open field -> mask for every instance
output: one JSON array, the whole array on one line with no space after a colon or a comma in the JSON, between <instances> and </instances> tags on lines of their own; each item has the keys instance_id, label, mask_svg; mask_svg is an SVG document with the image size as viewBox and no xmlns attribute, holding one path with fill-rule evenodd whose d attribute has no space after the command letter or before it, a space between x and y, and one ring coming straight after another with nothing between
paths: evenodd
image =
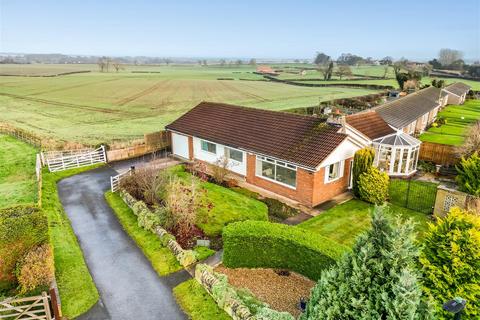
<instances>
[{"instance_id":1,"label":"open field","mask_svg":"<svg viewBox=\"0 0 480 320\"><path fill-rule=\"evenodd\" d=\"M229 67L171 66L129 66L124 71L104 73L97 72L45 78L39 77L20 77L8 76L0 77L0 120L21 128L30 130L40 135L57 139L94 144L102 142L110 142L116 139L125 140L137 138L145 133L159 130L201 101L216 101L274 110L280 110L317 105L319 101L370 94L376 92L371 90L342 88L314 88L300 87L264 81L247 81L238 79L263 79L251 72L255 69L250 66ZM220 78L232 78L236 80L216 80ZM37 64L31 68L40 68ZM89 65L95 70L95 65Z\"/></svg>"},{"instance_id":2,"label":"open field","mask_svg":"<svg viewBox=\"0 0 480 320\"><path fill-rule=\"evenodd\" d=\"M20 204L34 204L37 200L38 196L37 184L35 174L35 164L36 150L31 146L21 141L15 139L9 136L0 134L0 208Z\"/></svg>"},{"instance_id":3,"label":"open field","mask_svg":"<svg viewBox=\"0 0 480 320\"><path fill-rule=\"evenodd\" d=\"M476 121L480 121L480 100L469 100L463 105L452 105L448 106L438 114L437 118L441 117L446 119L447 123L435 128L436 127L431 127L428 131L420 135L420 140L423 141L457 146L462 144L464 140L464 136L468 127Z\"/></svg>"},{"instance_id":4,"label":"open field","mask_svg":"<svg viewBox=\"0 0 480 320\"><path fill-rule=\"evenodd\" d=\"M370 77L384 77L384 66L375 66L367 65L365 66L352 66L351 69L354 78L359 76ZM295 72L298 72L302 69L290 68L285 68L283 74L282 72L279 76L280 79L314 79L323 78L323 75L319 71L315 70L306 70L306 75L295 74ZM393 68L389 67L386 76L387 80L395 77L394 73ZM338 76L333 75L332 80L339 80ZM316 67L313 65L308 65L309 68ZM382 81L386 80L380 79Z\"/></svg>"}]
</instances>

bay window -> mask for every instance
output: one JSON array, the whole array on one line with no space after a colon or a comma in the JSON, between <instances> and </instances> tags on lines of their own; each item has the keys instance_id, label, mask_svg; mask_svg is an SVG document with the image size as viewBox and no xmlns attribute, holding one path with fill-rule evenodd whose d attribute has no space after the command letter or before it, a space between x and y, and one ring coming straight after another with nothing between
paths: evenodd
<instances>
[{"instance_id":1,"label":"bay window","mask_svg":"<svg viewBox=\"0 0 480 320\"><path fill-rule=\"evenodd\" d=\"M296 179L297 167L293 165L284 162L269 158L261 156L257 156L256 171L257 176L260 176L267 179L295 188L296 186Z\"/></svg>"}]
</instances>

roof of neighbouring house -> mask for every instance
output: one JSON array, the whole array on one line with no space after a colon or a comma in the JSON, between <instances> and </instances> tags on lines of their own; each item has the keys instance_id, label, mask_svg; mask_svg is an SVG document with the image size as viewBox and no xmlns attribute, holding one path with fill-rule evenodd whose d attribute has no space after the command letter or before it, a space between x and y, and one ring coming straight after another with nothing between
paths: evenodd
<instances>
[{"instance_id":1,"label":"roof of neighbouring house","mask_svg":"<svg viewBox=\"0 0 480 320\"><path fill-rule=\"evenodd\" d=\"M443 96L441 89L434 87L429 87L416 92L376 107L375 110L387 123L396 128L402 128L408 125L425 114L429 112L439 105L439 98Z\"/></svg>"},{"instance_id":2,"label":"roof of neighbouring house","mask_svg":"<svg viewBox=\"0 0 480 320\"><path fill-rule=\"evenodd\" d=\"M334 125L328 124L323 120L316 117L230 105L221 103L202 102L167 126L166 129L193 136L228 146L245 150L286 161L310 169L314 169L338 146L347 138L346 134L338 133L339 127Z\"/></svg>"},{"instance_id":3,"label":"roof of neighbouring house","mask_svg":"<svg viewBox=\"0 0 480 320\"><path fill-rule=\"evenodd\" d=\"M388 125L377 112L373 111L368 111L346 116L346 120L347 124L351 126L372 140L377 138L391 134L396 131Z\"/></svg>"},{"instance_id":4,"label":"roof of neighbouring house","mask_svg":"<svg viewBox=\"0 0 480 320\"><path fill-rule=\"evenodd\" d=\"M468 92L471 88L471 87L461 82L457 82L455 83L450 85L444 88L445 90L454 94L458 96L460 96Z\"/></svg>"}]
</instances>

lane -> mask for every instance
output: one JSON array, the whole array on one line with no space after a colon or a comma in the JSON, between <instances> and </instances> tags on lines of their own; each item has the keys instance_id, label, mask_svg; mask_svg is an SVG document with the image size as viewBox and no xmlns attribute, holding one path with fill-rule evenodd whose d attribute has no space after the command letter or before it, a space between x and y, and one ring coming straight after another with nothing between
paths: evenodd
<instances>
[{"instance_id":1,"label":"lane","mask_svg":"<svg viewBox=\"0 0 480 320\"><path fill-rule=\"evenodd\" d=\"M61 201L70 220L84 254L87 265L98 289L100 294L100 301L89 311L78 319L187 319L176 303L172 294L172 288L177 284L189 278L187 271L181 271L166 277L159 277L141 251L130 237L124 231L104 198L104 192L110 188L109 177L117 173L111 167L107 166L64 179L58 183L58 190Z\"/></svg>"}]
</instances>

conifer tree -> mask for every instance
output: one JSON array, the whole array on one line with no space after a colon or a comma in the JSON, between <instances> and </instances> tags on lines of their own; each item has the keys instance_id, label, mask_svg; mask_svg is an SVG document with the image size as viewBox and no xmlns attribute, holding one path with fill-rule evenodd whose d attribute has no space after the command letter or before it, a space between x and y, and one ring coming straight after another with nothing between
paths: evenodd
<instances>
[{"instance_id":1,"label":"conifer tree","mask_svg":"<svg viewBox=\"0 0 480 320\"><path fill-rule=\"evenodd\" d=\"M393 226L384 214L386 207L375 207L372 223L372 228L358 238L351 253L348 254L332 268L323 272L321 278L312 290L311 297L308 303L306 312L301 316L301 320L328 319L432 319L429 306L422 301L422 293L419 281L419 276L415 267L415 261L418 251L414 243L414 236L412 222L402 223L398 219Z\"/></svg>"},{"instance_id":2,"label":"conifer tree","mask_svg":"<svg viewBox=\"0 0 480 320\"><path fill-rule=\"evenodd\" d=\"M353 181L352 190L355 196L359 197L358 181L361 174L367 171L372 166L375 154L374 149L369 147L358 150L354 156L353 167Z\"/></svg>"}]
</instances>

